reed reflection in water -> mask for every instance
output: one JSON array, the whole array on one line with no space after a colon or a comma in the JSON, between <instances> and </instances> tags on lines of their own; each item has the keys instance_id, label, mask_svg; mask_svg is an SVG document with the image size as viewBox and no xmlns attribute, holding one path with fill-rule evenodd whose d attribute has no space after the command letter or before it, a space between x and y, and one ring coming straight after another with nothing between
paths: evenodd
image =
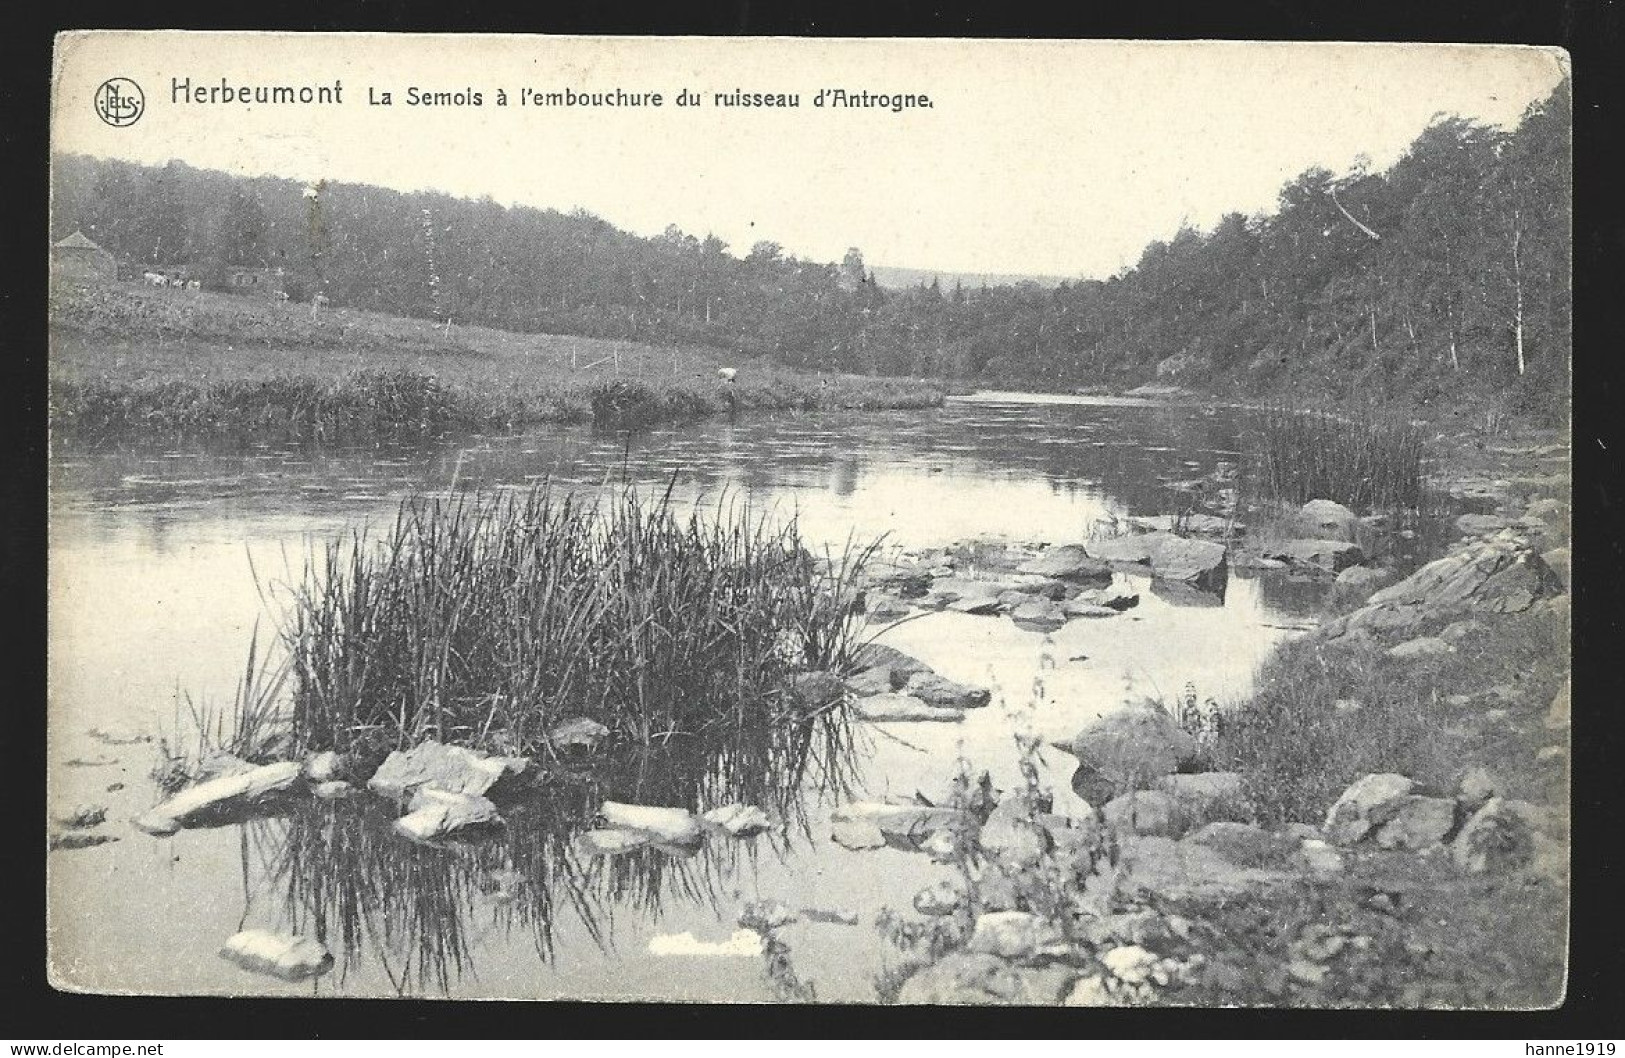
<instances>
[{"instance_id":1,"label":"reed reflection in water","mask_svg":"<svg viewBox=\"0 0 1625 1058\"><path fill-rule=\"evenodd\" d=\"M339 801L299 800L285 816L247 821L242 844L243 925L271 925L320 940L336 953L339 986L367 960L376 960L398 995L448 993L465 975L477 978L475 958L484 938L526 933L541 963L552 961L555 924L572 915L605 953L613 951L616 914L623 910L644 921L659 915L663 900L680 899L717 909L741 871L752 867L763 850L785 857L797 840L811 841L807 799L847 796L860 746L840 709L791 726L737 733L725 740L672 739L668 745L606 761L597 767L549 772L537 790L503 806L503 826L476 839L421 846L390 829L400 810L392 802L366 794ZM694 850L647 846L611 856L587 854L573 839L590 827L604 800L705 809L729 803L757 804L784 824L755 838L737 839L716 831Z\"/></svg>"}]
</instances>

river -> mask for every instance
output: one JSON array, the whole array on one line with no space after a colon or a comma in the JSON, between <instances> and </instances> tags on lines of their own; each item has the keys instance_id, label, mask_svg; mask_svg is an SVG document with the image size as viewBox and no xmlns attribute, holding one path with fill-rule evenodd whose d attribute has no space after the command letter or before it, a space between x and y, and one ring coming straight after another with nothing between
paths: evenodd
<instances>
[{"instance_id":1,"label":"river","mask_svg":"<svg viewBox=\"0 0 1625 1058\"><path fill-rule=\"evenodd\" d=\"M559 826L523 819L467 857L393 839L376 804L316 802L289 815L152 839L128 823L154 802L153 745L116 740L176 731L192 702L227 703L242 676L250 634L273 639L282 583L299 578L309 547L341 532L387 523L407 490L524 486L541 477L585 491L622 479L671 486L680 503L746 502L770 518L795 517L814 548L883 537L892 549L924 549L978 538L1030 544L1080 542L1103 520L1169 513L1191 503L1192 480L1221 481L1240 458L1244 413L1120 400L980 394L929 412L814 413L705 422L630 436L559 427L430 448L320 451L270 447L55 453L51 468L49 793L52 804L106 804L112 844L49 855L49 912L52 970L60 986L102 992L758 1001L775 997L762 958L651 954L650 939L689 931L701 940L727 940L744 903L757 899L859 915L859 926L804 919L782 931L796 973L824 1001L874 1001L874 978L896 955L871 922L883 907L907 910L912 894L945 871L922 855L890 849L854 852L830 842L829 813L840 798L814 775L799 776L797 827L678 859L659 853L582 864L561 853ZM840 762L855 778L844 797L871 799L943 790L959 754L1007 785L1015 780L1014 730L1065 739L1093 714L1130 694L1174 698L1187 683L1222 702L1245 694L1259 659L1314 614L1321 591L1315 584L1235 572L1221 601L1155 593L1146 578L1117 575L1142 601L1117 619L1073 621L1052 634L1020 628L1008 618L939 612L892 626L880 637L957 680L992 687L995 701L957 724L887 724L861 728ZM316 932L339 957L334 971L298 984L249 973L216 956L226 936L252 926ZM1073 759L1049 748L1046 776L1064 805Z\"/></svg>"}]
</instances>

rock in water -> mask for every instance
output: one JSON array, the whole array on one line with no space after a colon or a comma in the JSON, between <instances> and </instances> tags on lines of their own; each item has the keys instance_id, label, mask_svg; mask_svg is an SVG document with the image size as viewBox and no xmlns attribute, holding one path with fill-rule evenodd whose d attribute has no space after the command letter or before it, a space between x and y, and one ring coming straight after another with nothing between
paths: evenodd
<instances>
[{"instance_id":1,"label":"rock in water","mask_svg":"<svg viewBox=\"0 0 1625 1058\"><path fill-rule=\"evenodd\" d=\"M859 718L873 722L958 722L964 719L964 710L931 705L914 696L896 693L884 693L858 698L853 703L853 708Z\"/></svg>"},{"instance_id":2,"label":"rock in water","mask_svg":"<svg viewBox=\"0 0 1625 1058\"><path fill-rule=\"evenodd\" d=\"M731 804L708 811L700 817L703 821L719 828L734 837L749 837L770 829L771 823L765 812L758 807L735 804Z\"/></svg>"},{"instance_id":3,"label":"rock in water","mask_svg":"<svg viewBox=\"0 0 1625 1058\"><path fill-rule=\"evenodd\" d=\"M1079 545L1062 545L1049 548L1036 557L1016 568L1018 573L1068 580L1081 580L1109 584L1112 578L1112 569L1108 563L1090 555L1084 547Z\"/></svg>"},{"instance_id":4,"label":"rock in water","mask_svg":"<svg viewBox=\"0 0 1625 1058\"><path fill-rule=\"evenodd\" d=\"M48 841L48 851L65 851L92 848L120 840L115 836L103 833L79 831L51 834Z\"/></svg>"},{"instance_id":5,"label":"rock in water","mask_svg":"<svg viewBox=\"0 0 1625 1058\"><path fill-rule=\"evenodd\" d=\"M1347 541L1312 539L1294 539L1263 548L1261 553L1267 558L1272 558L1287 562L1290 566L1317 570L1329 573L1339 573L1345 569L1359 565L1364 559L1364 553L1358 545Z\"/></svg>"},{"instance_id":6,"label":"rock in water","mask_svg":"<svg viewBox=\"0 0 1625 1058\"><path fill-rule=\"evenodd\" d=\"M575 845L578 853L585 857L611 856L646 847L654 844L654 838L646 832L611 828L602 828L584 831L575 838Z\"/></svg>"},{"instance_id":7,"label":"rock in water","mask_svg":"<svg viewBox=\"0 0 1625 1058\"><path fill-rule=\"evenodd\" d=\"M432 786L443 791L485 797L501 784L507 784L525 772L529 766L528 758L495 757L476 750L429 741L408 750L392 752L367 783L368 789L382 796L399 799L406 798L419 788Z\"/></svg>"},{"instance_id":8,"label":"rock in water","mask_svg":"<svg viewBox=\"0 0 1625 1058\"><path fill-rule=\"evenodd\" d=\"M305 780L314 785L340 780L346 775L346 763L336 751L329 750L310 754L303 762L302 771Z\"/></svg>"},{"instance_id":9,"label":"rock in water","mask_svg":"<svg viewBox=\"0 0 1625 1058\"><path fill-rule=\"evenodd\" d=\"M332 967L334 958L324 945L313 939L259 929L241 931L228 939L220 954L244 969L293 981L302 980L324 973Z\"/></svg>"},{"instance_id":10,"label":"rock in water","mask_svg":"<svg viewBox=\"0 0 1625 1058\"><path fill-rule=\"evenodd\" d=\"M646 833L662 843L680 846L696 844L702 839L703 833L698 819L685 809L670 807L645 806L605 801L599 813L611 827Z\"/></svg>"},{"instance_id":11,"label":"rock in water","mask_svg":"<svg viewBox=\"0 0 1625 1058\"><path fill-rule=\"evenodd\" d=\"M760 957L764 950L764 937L753 929L740 928L726 941L707 941L696 938L692 932L651 937L648 944L649 954L657 956L722 957Z\"/></svg>"},{"instance_id":12,"label":"rock in water","mask_svg":"<svg viewBox=\"0 0 1625 1058\"><path fill-rule=\"evenodd\" d=\"M935 673L916 673L908 678L902 690L902 694L918 698L929 705L954 708L979 708L987 705L991 699L989 689L959 683Z\"/></svg>"},{"instance_id":13,"label":"rock in water","mask_svg":"<svg viewBox=\"0 0 1625 1058\"><path fill-rule=\"evenodd\" d=\"M265 799L288 790L300 779L302 766L299 762L281 762L257 767L242 773L224 775L184 790L136 819L136 826L150 834L166 836L214 813L227 812Z\"/></svg>"},{"instance_id":14,"label":"rock in water","mask_svg":"<svg viewBox=\"0 0 1625 1058\"><path fill-rule=\"evenodd\" d=\"M1194 757L1197 748L1193 739L1156 702L1146 698L1099 716L1084 727L1069 743L1058 745L1080 759L1080 768L1072 784L1079 795L1092 804L1103 804L1123 793L1148 787L1157 780L1176 771L1180 764Z\"/></svg>"},{"instance_id":15,"label":"rock in water","mask_svg":"<svg viewBox=\"0 0 1625 1058\"><path fill-rule=\"evenodd\" d=\"M1204 591L1223 594L1226 586L1228 573L1226 546L1215 542L1185 538L1166 533L1148 534L1150 565L1155 576L1166 580L1187 582Z\"/></svg>"},{"instance_id":16,"label":"rock in water","mask_svg":"<svg viewBox=\"0 0 1625 1058\"><path fill-rule=\"evenodd\" d=\"M398 819L393 825L396 832L412 840L425 843L436 841L467 828L499 823L501 819L494 804L482 796L449 792L430 786L418 789L411 801L409 814Z\"/></svg>"},{"instance_id":17,"label":"rock in water","mask_svg":"<svg viewBox=\"0 0 1625 1058\"><path fill-rule=\"evenodd\" d=\"M1324 827L1326 839L1335 845L1352 845L1393 817L1400 809L1414 788L1414 782L1405 776L1391 773L1367 774L1348 787L1329 810Z\"/></svg>"}]
</instances>

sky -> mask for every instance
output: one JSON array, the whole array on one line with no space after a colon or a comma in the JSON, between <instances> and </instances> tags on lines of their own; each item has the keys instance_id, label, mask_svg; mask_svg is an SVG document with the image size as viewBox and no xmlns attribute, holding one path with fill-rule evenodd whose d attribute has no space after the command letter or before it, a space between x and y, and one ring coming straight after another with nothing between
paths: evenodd
<instances>
[{"instance_id":1,"label":"sky","mask_svg":"<svg viewBox=\"0 0 1625 1058\"><path fill-rule=\"evenodd\" d=\"M1452 114L1509 127L1562 79L1568 58L1559 50L1505 46L571 37L113 32L64 36L57 41L52 148L155 165L171 160L239 174L364 183L564 210L582 208L644 236L673 224L694 235L716 234L740 255L764 238L803 258L835 262L856 245L870 265L1100 278L1134 263L1149 240L1170 238L1184 222L1209 230L1225 212L1271 212L1281 186L1311 165L1346 172L1363 155L1378 172L1392 164L1435 115ZM339 104L248 105L176 100L177 79L193 86L342 86ZM522 107L523 90L662 93L661 107ZM115 128L95 113L97 86L116 76L139 84L146 104L138 121ZM903 109L815 107L820 88L927 96L933 105ZM717 107L714 92L799 94L797 109ZM480 107L406 105L407 89L482 94ZM675 106L683 89L700 93L702 107Z\"/></svg>"}]
</instances>

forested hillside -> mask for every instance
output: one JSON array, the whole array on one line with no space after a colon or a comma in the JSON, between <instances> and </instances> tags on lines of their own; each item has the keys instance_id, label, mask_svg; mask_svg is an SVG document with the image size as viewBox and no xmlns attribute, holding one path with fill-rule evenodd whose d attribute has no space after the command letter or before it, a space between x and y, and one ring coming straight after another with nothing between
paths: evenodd
<instances>
[{"instance_id":1,"label":"forested hillside","mask_svg":"<svg viewBox=\"0 0 1625 1058\"><path fill-rule=\"evenodd\" d=\"M838 264L803 261L764 240L739 255L721 241L671 228L653 239L631 235L594 216L329 182L311 186L277 178L238 178L173 162L159 169L69 155L55 158L53 231L60 237L80 228L117 255L128 272L156 265L184 266L207 281L230 265L282 265L295 298L323 292L334 304L530 331L711 345L811 368L934 376L1055 389L1161 380L1200 389L1335 399L1495 400L1549 415L1566 407L1569 384L1570 92L1566 82L1510 132L1440 116L1385 173L1306 171L1282 189L1276 212L1266 216L1228 215L1210 232L1187 229L1147 247L1137 265L1109 279L1062 284L886 290L874 283L856 247Z\"/></svg>"}]
</instances>

